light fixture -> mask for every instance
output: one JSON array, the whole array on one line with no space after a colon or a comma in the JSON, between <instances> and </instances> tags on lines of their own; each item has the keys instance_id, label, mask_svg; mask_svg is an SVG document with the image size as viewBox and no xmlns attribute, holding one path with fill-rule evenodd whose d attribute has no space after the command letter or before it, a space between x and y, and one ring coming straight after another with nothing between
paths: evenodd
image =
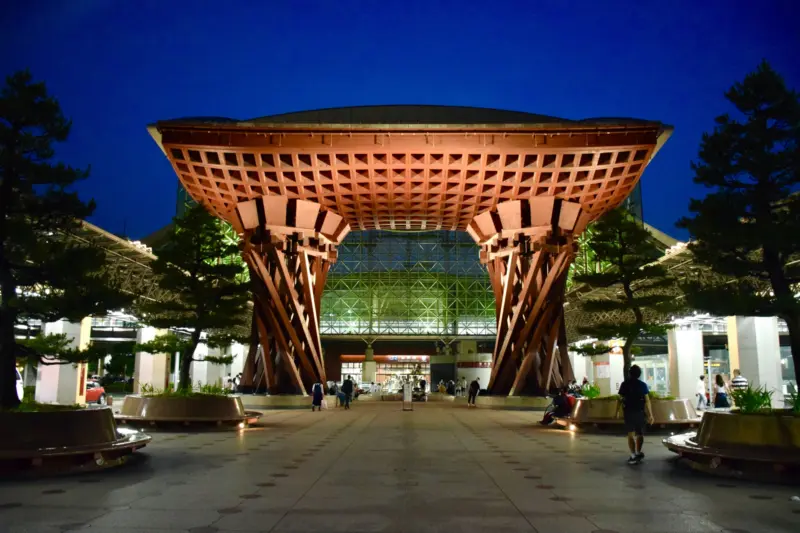
<instances>
[{"instance_id":1,"label":"light fixture","mask_svg":"<svg viewBox=\"0 0 800 533\"><path fill-rule=\"evenodd\" d=\"M577 430L577 426L573 424L570 424L569 426L569 430L571 431L575 431Z\"/></svg>"},{"instance_id":2,"label":"light fixture","mask_svg":"<svg viewBox=\"0 0 800 533\"><path fill-rule=\"evenodd\" d=\"M239 430L240 429L244 429L245 428L245 424L244 422L240 422L238 425Z\"/></svg>"}]
</instances>

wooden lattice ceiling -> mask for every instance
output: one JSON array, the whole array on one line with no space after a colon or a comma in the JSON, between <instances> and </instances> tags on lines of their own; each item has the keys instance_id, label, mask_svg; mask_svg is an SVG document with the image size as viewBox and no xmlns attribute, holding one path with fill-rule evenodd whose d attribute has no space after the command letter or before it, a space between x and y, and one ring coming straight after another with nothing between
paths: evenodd
<instances>
[{"instance_id":1,"label":"wooden lattice ceiling","mask_svg":"<svg viewBox=\"0 0 800 533\"><path fill-rule=\"evenodd\" d=\"M177 120L158 123L149 130L166 153L187 193L221 217L232 221L235 204L267 194L314 201L342 216L355 229L425 230L430 229L464 230L474 217L507 200L552 196L578 202L593 218L620 204L632 192L649 160L671 130L660 123L628 120L570 122L530 115L537 123L523 124L486 123L487 110L481 110L481 124L421 124L418 117L405 123L340 124L293 122L290 115L239 123L228 120Z\"/></svg>"}]
</instances>

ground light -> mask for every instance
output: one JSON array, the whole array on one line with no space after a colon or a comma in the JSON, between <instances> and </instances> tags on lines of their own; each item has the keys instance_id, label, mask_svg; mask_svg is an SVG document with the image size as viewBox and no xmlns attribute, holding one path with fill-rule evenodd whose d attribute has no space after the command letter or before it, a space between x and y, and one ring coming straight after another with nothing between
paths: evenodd
<instances>
[{"instance_id":1,"label":"ground light","mask_svg":"<svg viewBox=\"0 0 800 533\"><path fill-rule=\"evenodd\" d=\"M570 431L574 431L573 432L577 430L577 426L574 424L570 424L568 428Z\"/></svg>"}]
</instances>

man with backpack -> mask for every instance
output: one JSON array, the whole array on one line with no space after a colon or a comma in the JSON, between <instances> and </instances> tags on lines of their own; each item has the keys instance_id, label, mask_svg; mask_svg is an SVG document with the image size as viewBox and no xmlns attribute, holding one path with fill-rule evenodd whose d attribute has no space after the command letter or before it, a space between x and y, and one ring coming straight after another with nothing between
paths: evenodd
<instances>
[{"instance_id":1,"label":"man with backpack","mask_svg":"<svg viewBox=\"0 0 800 533\"><path fill-rule=\"evenodd\" d=\"M351 376L347 376L342 385L341 391L344 395L344 406L346 410L350 410L350 402L351 402L354 390L354 384Z\"/></svg>"},{"instance_id":2,"label":"man with backpack","mask_svg":"<svg viewBox=\"0 0 800 533\"><path fill-rule=\"evenodd\" d=\"M641 374L641 368L637 365L632 365L627 377L619 389L620 402L617 411L617 417L622 407L629 449L631 454L627 464L634 465L641 463L644 457L642 450L644 429L646 424L653 424L654 420L649 395L649 389L646 383L640 380Z\"/></svg>"}]
</instances>

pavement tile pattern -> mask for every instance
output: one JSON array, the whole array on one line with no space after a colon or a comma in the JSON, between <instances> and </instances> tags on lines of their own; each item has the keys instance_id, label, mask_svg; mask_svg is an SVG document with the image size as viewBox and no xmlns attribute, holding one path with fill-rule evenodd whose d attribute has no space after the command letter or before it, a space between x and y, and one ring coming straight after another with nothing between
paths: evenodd
<instances>
[{"instance_id":1,"label":"pavement tile pattern","mask_svg":"<svg viewBox=\"0 0 800 533\"><path fill-rule=\"evenodd\" d=\"M130 464L107 472L30 481L0 482L0 533L92 533L359 532L636 533L800 533L800 503L790 500L800 489L711 478L676 467L656 436L646 438L646 462L636 467L626 466L627 450L624 437L602 434L578 434L536 426L540 413L465 409L450 405L416 405L413 412L402 412L400 403L355 403L351 411L266 411L259 426L239 432L155 433L153 442Z\"/></svg>"}]
</instances>

